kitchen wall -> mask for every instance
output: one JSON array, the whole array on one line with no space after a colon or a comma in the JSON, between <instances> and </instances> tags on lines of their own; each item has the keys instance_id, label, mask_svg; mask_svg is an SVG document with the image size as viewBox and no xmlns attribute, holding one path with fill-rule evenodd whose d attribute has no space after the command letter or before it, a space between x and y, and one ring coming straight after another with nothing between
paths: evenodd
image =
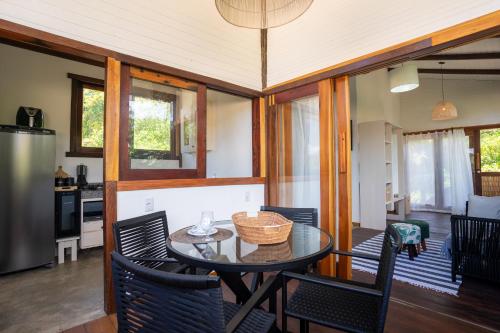
<instances>
[{"instance_id":1,"label":"kitchen wall","mask_svg":"<svg viewBox=\"0 0 500 333\"><path fill-rule=\"evenodd\" d=\"M195 224L199 222L202 211L209 210L213 211L216 220L231 219L232 214L239 211L256 211L260 210L260 206L264 204L264 185L239 185L237 186L218 186L164 189L118 192L118 220L129 218L145 214L145 201L152 199L154 206L153 210L158 211L165 210L167 215L169 231L172 232L184 227Z\"/></svg>"},{"instance_id":2,"label":"kitchen wall","mask_svg":"<svg viewBox=\"0 0 500 333\"><path fill-rule=\"evenodd\" d=\"M401 125L406 132L454 127L493 124L500 124L500 80L475 80L477 79L464 80L446 79L444 84L445 88L445 97L454 103L458 111L458 116L456 119L441 121L432 121L431 116L432 110L436 103L441 100L441 79L420 79L420 87L414 90L400 95L401 107Z\"/></svg>"},{"instance_id":3,"label":"kitchen wall","mask_svg":"<svg viewBox=\"0 0 500 333\"><path fill-rule=\"evenodd\" d=\"M306 12L296 20L286 25L268 30L268 85L272 85L376 51L492 12L500 9L500 1L484 0L444 0L438 1L430 0L410 1L388 0L361 0L357 1L347 0L315 0Z\"/></svg>"},{"instance_id":4,"label":"kitchen wall","mask_svg":"<svg viewBox=\"0 0 500 333\"><path fill-rule=\"evenodd\" d=\"M228 23L220 16L213 1L203 0L188 0L176 1L154 0L145 1L135 0L89 0L85 1L49 0L1 0L0 5L0 18L73 39L177 68L220 79L233 83L260 90L261 84L260 30L240 28Z\"/></svg>"},{"instance_id":5,"label":"kitchen wall","mask_svg":"<svg viewBox=\"0 0 500 333\"><path fill-rule=\"evenodd\" d=\"M58 165L62 165L64 170L72 176L76 176L76 165L83 163L88 166L88 182L102 182L102 158L73 158L65 157L65 153L70 149L71 79L67 78L67 73L72 73L102 79L104 78L104 69L102 68L39 53L6 45L0 43L0 124L15 124L16 114L19 106L28 106L40 108L44 111L45 127L56 130L56 163L54 167L54 172Z\"/></svg>"}]
</instances>

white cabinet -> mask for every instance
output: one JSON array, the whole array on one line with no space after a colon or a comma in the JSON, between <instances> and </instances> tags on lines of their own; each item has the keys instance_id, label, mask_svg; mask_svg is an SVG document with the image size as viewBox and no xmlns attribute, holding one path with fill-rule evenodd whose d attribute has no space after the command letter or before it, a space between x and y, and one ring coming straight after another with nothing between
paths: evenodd
<instances>
[{"instance_id":1,"label":"white cabinet","mask_svg":"<svg viewBox=\"0 0 500 333\"><path fill-rule=\"evenodd\" d=\"M358 130L359 136L360 191L360 223L362 227L382 230L386 228L387 210L394 210L394 198L396 194L405 194L401 187L403 183L403 176L402 129L384 121L373 121L359 124Z\"/></svg>"},{"instance_id":2,"label":"white cabinet","mask_svg":"<svg viewBox=\"0 0 500 333\"><path fill-rule=\"evenodd\" d=\"M101 246L103 245L103 224L102 215L93 216L90 213L90 216L86 216L85 213L88 209L86 209L86 205L102 206L103 198L88 198L81 200L80 214L81 228L80 248L83 249Z\"/></svg>"}]
</instances>

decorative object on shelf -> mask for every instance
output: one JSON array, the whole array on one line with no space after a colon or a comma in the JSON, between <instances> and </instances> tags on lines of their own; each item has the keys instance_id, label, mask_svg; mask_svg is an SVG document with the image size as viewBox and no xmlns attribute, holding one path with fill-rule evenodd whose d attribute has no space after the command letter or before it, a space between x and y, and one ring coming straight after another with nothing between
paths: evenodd
<instances>
[{"instance_id":1,"label":"decorative object on shelf","mask_svg":"<svg viewBox=\"0 0 500 333\"><path fill-rule=\"evenodd\" d=\"M391 93L398 93L410 91L415 89L419 87L419 81L418 70L416 65L412 63L405 63L401 67L395 68L389 71L390 89Z\"/></svg>"},{"instance_id":2,"label":"decorative object on shelf","mask_svg":"<svg viewBox=\"0 0 500 333\"><path fill-rule=\"evenodd\" d=\"M447 120L457 118L458 114L457 113L457 109L453 103L445 100L444 89L444 79L443 66L446 62L438 62L441 66L441 78L442 96L442 100L438 103L437 103L432 112L432 120Z\"/></svg>"},{"instance_id":3,"label":"decorative object on shelf","mask_svg":"<svg viewBox=\"0 0 500 333\"><path fill-rule=\"evenodd\" d=\"M55 178L68 178L69 176L69 174L68 174L63 170L61 165L59 165L58 168L55 173Z\"/></svg>"},{"instance_id":4,"label":"decorative object on shelf","mask_svg":"<svg viewBox=\"0 0 500 333\"><path fill-rule=\"evenodd\" d=\"M241 27L259 29L265 29L280 26L288 23L296 19L304 13L312 4L313 0L215 0L216 6L221 16L228 22L234 25Z\"/></svg>"},{"instance_id":5,"label":"decorative object on shelf","mask_svg":"<svg viewBox=\"0 0 500 333\"><path fill-rule=\"evenodd\" d=\"M242 240L248 243L257 244L275 244L285 242L288 238L293 224L294 223L281 215L276 213L260 211L256 217L251 217L245 212L236 213L232 215L232 220L239 235Z\"/></svg>"}]
</instances>

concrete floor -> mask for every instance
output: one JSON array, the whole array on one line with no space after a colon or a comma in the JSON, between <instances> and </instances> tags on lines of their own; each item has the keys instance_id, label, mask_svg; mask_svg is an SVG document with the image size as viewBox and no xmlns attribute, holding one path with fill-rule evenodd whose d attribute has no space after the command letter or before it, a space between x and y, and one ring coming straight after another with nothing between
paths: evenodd
<instances>
[{"instance_id":1,"label":"concrete floor","mask_svg":"<svg viewBox=\"0 0 500 333\"><path fill-rule=\"evenodd\" d=\"M77 262L72 262L67 254L65 264L57 265L53 268L39 268L27 271L0 276L0 332L21 332L26 333L37 332L58 332L106 315L103 309L103 275L102 248L79 251Z\"/></svg>"}]
</instances>

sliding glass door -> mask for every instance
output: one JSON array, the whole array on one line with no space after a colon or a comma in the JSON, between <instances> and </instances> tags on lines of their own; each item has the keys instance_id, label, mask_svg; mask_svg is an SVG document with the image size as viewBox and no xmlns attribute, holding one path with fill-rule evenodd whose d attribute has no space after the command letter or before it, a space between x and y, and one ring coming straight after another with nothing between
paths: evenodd
<instances>
[{"instance_id":1,"label":"sliding glass door","mask_svg":"<svg viewBox=\"0 0 500 333\"><path fill-rule=\"evenodd\" d=\"M295 99L279 104L276 110L278 138L278 155L277 184L278 188L277 205L287 207L303 207L320 209L320 180L319 113L319 95L314 95Z\"/></svg>"},{"instance_id":2,"label":"sliding glass door","mask_svg":"<svg viewBox=\"0 0 500 333\"><path fill-rule=\"evenodd\" d=\"M474 177L474 191L476 195L491 196L496 196L500 195L500 127L478 127L467 129L470 140L470 147L474 153L472 162Z\"/></svg>"}]
</instances>

